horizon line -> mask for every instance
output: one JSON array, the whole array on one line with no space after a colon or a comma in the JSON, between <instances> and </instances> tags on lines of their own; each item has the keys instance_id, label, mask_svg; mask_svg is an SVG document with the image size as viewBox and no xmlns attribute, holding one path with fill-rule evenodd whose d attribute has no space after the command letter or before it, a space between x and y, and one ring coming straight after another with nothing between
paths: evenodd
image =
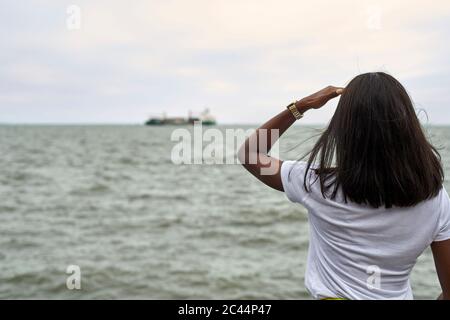
<instances>
[{"instance_id":1,"label":"horizon line","mask_svg":"<svg viewBox=\"0 0 450 320\"><path fill-rule=\"evenodd\" d=\"M144 123L134 122L0 122L0 126L103 126L149 126ZM236 123L228 122L222 122L210 127L221 126L234 126L238 125L251 126L255 126L262 125L263 122L253 123L244 123L234 122ZM315 126L325 126L329 123L307 123L295 122L294 126L300 125ZM429 122L427 123L422 123L423 126L450 126L450 122L448 123L437 123ZM162 125L154 127L174 126L173 127L189 126L193 125Z\"/></svg>"}]
</instances>

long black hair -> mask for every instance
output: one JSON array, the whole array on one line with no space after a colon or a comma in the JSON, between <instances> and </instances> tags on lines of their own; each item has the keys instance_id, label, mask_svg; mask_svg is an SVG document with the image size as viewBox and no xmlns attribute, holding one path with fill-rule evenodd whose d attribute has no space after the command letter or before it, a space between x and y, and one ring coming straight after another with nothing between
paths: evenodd
<instances>
[{"instance_id":1,"label":"long black hair","mask_svg":"<svg viewBox=\"0 0 450 320\"><path fill-rule=\"evenodd\" d=\"M382 206L389 208L393 206L406 207L414 205L437 194L441 188L444 177L440 156L437 150L426 138L410 98L404 87L393 77L383 72L360 74L347 85L341 97L336 110L328 126L310 152L303 186L308 190L307 178L309 170L315 170L324 197L335 198L338 189L342 188L344 198L360 204L367 204L375 208Z\"/></svg>"}]
</instances>

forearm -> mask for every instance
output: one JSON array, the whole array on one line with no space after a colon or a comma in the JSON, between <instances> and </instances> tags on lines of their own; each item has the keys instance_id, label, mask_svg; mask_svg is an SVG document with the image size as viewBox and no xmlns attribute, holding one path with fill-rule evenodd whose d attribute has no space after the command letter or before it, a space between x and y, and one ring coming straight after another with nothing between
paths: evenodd
<instances>
[{"instance_id":1,"label":"forearm","mask_svg":"<svg viewBox=\"0 0 450 320\"><path fill-rule=\"evenodd\" d=\"M448 240L440 241L436 241L431 244L431 247L435 264L436 270L441 287L442 291L441 295L436 299L441 300L450 300L450 243L450 239Z\"/></svg>"},{"instance_id":2,"label":"forearm","mask_svg":"<svg viewBox=\"0 0 450 320\"><path fill-rule=\"evenodd\" d=\"M279 138L296 120L294 114L299 118L297 112L292 113L288 108L277 115L258 128L245 142L241 147L238 153L238 158L241 164L253 175L265 184L277 190L283 191L281 172L283 161L274 156L269 156L268 153ZM335 87L329 86L295 103L296 108L301 115L311 108L317 109L323 106L326 102L342 93L343 89Z\"/></svg>"},{"instance_id":3,"label":"forearm","mask_svg":"<svg viewBox=\"0 0 450 320\"><path fill-rule=\"evenodd\" d=\"M274 157L268 155L269 152L279 138L296 120L293 114L287 108L258 128L251 136L247 138L245 142L241 147L238 153L238 157L241 164L253 175L265 184L279 191L283 191L283 189L280 172L282 161Z\"/></svg>"},{"instance_id":4,"label":"forearm","mask_svg":"<svg viewBox=\"0 0 450 320\"><path fill-rule=\"evenodd\" d=\"M281 112L259 127L246 141L239 152L241 156L246 156L247 160L252 153L259 153L268 154L273 146L281 136L296 120L290 110L286 109ZM308 110L307 106L302 103L300 100L296 105L300 113L304 113ZM262 145L266 148L261 148Z\"/></svg>"}]
</instances>

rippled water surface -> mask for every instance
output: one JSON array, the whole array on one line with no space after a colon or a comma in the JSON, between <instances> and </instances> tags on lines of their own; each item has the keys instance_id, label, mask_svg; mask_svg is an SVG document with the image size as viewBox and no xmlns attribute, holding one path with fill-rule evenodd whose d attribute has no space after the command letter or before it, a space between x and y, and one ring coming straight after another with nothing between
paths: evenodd
<instances>
[{"instance_id":1,"label":"rippled water surface","mask_svg":"<svg viewBox=\"0 0 450 320\"><path fill-rule=\"evenodd\" d=\"M302 207L289 203L283 194L263 186L237 165L174 165L171 161L171 150L176 143L169 140L174 127L113 126L0 126L0 298L125 298L169 299L174 298L270 298L297 299L310 298L303 284L308 240L307 214ZM430 251L425 251L413 271L412 282L416 298L434 298L440 292ZM282 158L298 158L311 144L313 140L298 144L317 132L312 128L294 127L281 139ZM450 137L450 128L434 127L427 130L433 142L443 148L441 152L448 177L450 152L445 146ZM80 265L82 277L82 291L68 290L66 286L67 265Z\"/></svg>"}]
</instances>

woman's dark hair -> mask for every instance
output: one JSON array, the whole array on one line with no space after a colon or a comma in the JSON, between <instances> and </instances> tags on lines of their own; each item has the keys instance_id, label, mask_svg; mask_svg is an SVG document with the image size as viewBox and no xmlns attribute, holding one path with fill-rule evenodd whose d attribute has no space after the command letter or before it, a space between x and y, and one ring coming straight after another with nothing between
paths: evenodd
<instances>
[{"instance_id":1,"label":"woman's dark hair","mask_svg":"<svg viewBox=\"0 0 450 320\"><path fill-rule=\"evenodd\" d=\"M383 205L387 208L394 206L405 207L411 206L437 195L442 185L444 177L440 156L436 148L427 141L410 98L404 87L393 77L383 72L359 74L346 87L341 97L336 110L328 126L311 150L306 170L304 188L308 190L307 182L308 170L315 170L324 197L335 198L339 187L341 186L345 201L349 200L361 204L368 204L373 207L377 208Z\"/></svg>"}]
</instances>

